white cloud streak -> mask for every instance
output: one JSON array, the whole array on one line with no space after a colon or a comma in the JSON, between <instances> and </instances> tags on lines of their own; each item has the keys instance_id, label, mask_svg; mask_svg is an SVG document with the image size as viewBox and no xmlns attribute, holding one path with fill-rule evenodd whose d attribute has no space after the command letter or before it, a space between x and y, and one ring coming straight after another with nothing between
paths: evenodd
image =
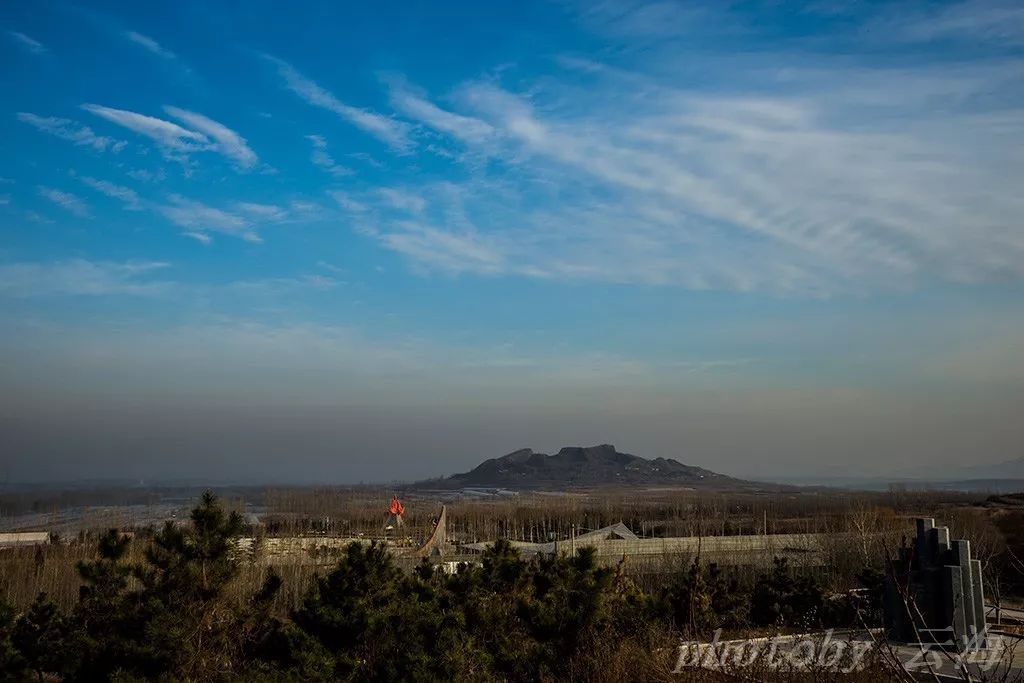
<instances>
[{"instance_id":1,"label":"white cloud streak","mask_svg":"<svg viewBox=\"0 0 1024 683\"><path fill-rule=\"evenodd\" d=\"M203 133L187 129L172 122L139 113L117 109L95 104L83 104L82 109L152 140L165 150L174 153L188 153L202 151L210 148L210 141Z\"/></svg>"},{"instance_id":2,"label":"white cloud streak","mask_svg":"<svg viewBox=\"0 0 1024 683\"><path fill-rule=\"evenodd\" d=\"M21 32L15 31L8 31L9 36L25 49L33 54L40 55L44 54L48 51L45 45L31 37Z\"/></svg>"},{"instance_id":3,"label":"white cloud streak","mask_svg":"<svg viewBox=\"0 0 1024 683\"><path fill-rule=\"evenodd\" d=\"M335 202L339 207L351 213L363 213L368 211L370 207L364 203L354 199L346 192L339 190L332 190L327 193Z\"/></svg>"},{"instance_id":4,"label":"white cloud streak","mask_svg":"<svg viewBox=\"0 0 1024 683\"><path fill-rule=\"evenodd\" d=\"M236 202L234 206L236 210L257 220L276 222L285 220L288 216L288 212L285 208L275 205L247 202Z\"/></svg>"},{"instance_id":5,"label":"white cloud streak","mask_svg":"<svg viewBox=\"0 0 1024 683\"><path fill-rule=\"evenodd\" d=\"M267 278L252 280L241 280L230 283L226 289L233 292L263 297L268 296L277 296L306 291L326 291L334 289L342 283L332 277L316 274L308 274L296 277Z\"/></svg>"},{"instance_id":6,"label":"white cloud streak","mask_svg":"<svg viewBox=\"0 0 1024 683\"><path fill-rule=\"evenodd\" d=\"M45 186L39 186L37 190L40 196L55 204L65 210L81 218L86 218L90 217L90 213L88 205L76 195L49 187Z\"/></svg>"},{"instance_id":7,"label":"white cloud streak","mask_svg":"<svg viewBox=\"0 0 1024 683\"><path fill-rule=\"evenodd\" d=\"M176 59L176 55L171 51L161 46L155 39L135 31L126 31L124 35L126 39L142 47L152 53L164 59L171 60Z\"/></svg>"},{"instance_id":8,"label":"white cloud streak","mask_svg":"<svg viewBox=\"0 0 1024 683\"><path fill-rule=\"evenodd\" d=\"M49 263L16 263L0 264L0 295L23 298L27 297L57 295L87 296L120 295L151 296L167 291L170 284L149 279L152 274L169 266L166 262L145 261L109 262L74 259Z\"/></svg>"},{"instance_id":9,"label":"white cloud streak","mask_svg":"<svg viewBox=\"0 0 1024 683\"><path fill-rule=\"evenodd\" d=\"M914 15L899 14L905 9L897 4L897 16L892 19L889 28L898 35L911 40L922 41L946 40L982 42L1015 46L1024 45L1024 6L1014 0L983 0L925 6L927 11Z\"/></svg>"},{"instance_id":10,"label":"white cloud streak","mask_svg":"<svg viewBox=\"0 0 1024 683\"><path fill-rule=\"evenodd\" d=\"M420 196L407 191L395 188L379 188L375 191L385 203L391 207L399 211L412 214L420 214L424 212L427 206L427 202Z\"/></svg>"},{"instance_id":11,"label":"white cloud streak","mask_svg":"<svg viewBox=\"0 0 1024 683\"><path fill-rule=\"evenodd\" d=\"M185 230L185 234L204 243L210 241L197 236L202 235L208 238L208 232L216 232L240 238L250 242L261 242L262 240L256 231L252 220L241 215L206 205L174 194L171 198L171 203L160 207L159 211L170 221Z\"/></svg>"},{"instance_id":12,"label":"white cloud streak","mask_svg":"<svg viewBox=\"0 0 1024 683\"><path fill-rule=\"evenodd\" d=\"M168 158L184 161L192 153L214 151L229 159L238 170L251 170L258 162L258 158L243 137L223 124L201 114L170 106L163 107L168 114L184 123L187 128L173 122L140 113L93 104L83 104L82 109L154 141Z\"/></svg>"},{"instance_id":13,"label":"white cloud streak","mask_svg":"<svg viewBox=\"0 0 1024 683\"><path fill-rule=\"evenodd\" d=\"M165 106L164 110L173 117L182 121L191 128L211 138L214 142L214 149L232 161L241 169L252 169L258 162L258 158L242 136L220 123L200 114L170 106Z\"/></svg>"},{"instance_id":14,"label":"white cloud streak","mask_svg":"<svg viewBox=\"0 0 1024 683\"><path fill-rule=\"evenodd\" d=\"M470 272L478 274L497 274L508 271L508 265L502 252L480 235L469 232L459 232L416 222L405 222L394 226L399 228L380 237L382 243L390 249L403 254L428 267L448 272Z\"/></svg>"},{"instance_id":15,"label":"white cloud streak","mask_svg":"<svg viewBox=\"0 0 1024 683\"><path fill-rule=\"evenodd\" d=\"M478 144L488 141L494 136L495 130L490 124L475 118L458 114L442 109L433 103L403 88L392 88L391 100L394 107L409 117L425 124L436 131L448 134L462 141Z\"/></svg>"},{"instance_id":16,"label":"white cloud streak","mask_svg":"<svg viewBox=\"0 0 1024 683\"><path fill-rule=\"evenodd\" d=\"M286 62L267 55L266 58L275 65L287 88L311 105L330 111L367 133L377 138L396 151L403 152L408 151L412 146L408 124L369 110L345 104L331 93L300 73Z\"/></svg>"},{"instance_id":17,"label":"white cloud streak","mask_svg":"<svg viewBox=\"0 0 1024 683\"><path fill-rule=\"evenodd\" d=\"M761 290L822 295L838 290L908 286L932 280L972 282L1024 277L1024 202L1016 188L1024 178L1024 105L1019 64L1010 61L937 69L833 69L730 72L731 91L688 90L636 72L593 68L581 87L578 72L546 77L544 87L527 96L488 82L467 83L457 90L458 124L427 105L402 109L425 125L503 163L496 173L477 170L450 193L430 193L432 206L413 224L404 216L410 209L381 192L354 198L373 207L371 235L425 267L447 271L518 273L538 277L674 284L696 289ZM1004 93L1003 99L979 99L991 91Z\"/></svg>"},{"instance_id":18,"label":"white cloud streak","mask_svg":"<svg viewBox=\"0 0 1024 683\"><path fill-rule=\"evenodd\" d=\"M301 202L293 202L287 207L271 204L241 201L233 202L229 208L218 208L177 195L172 195L168 204L157 207L158 211L174 224L184 229L183 235L206 244L212 242L211 232L234 236L249 242L262 242L258 229L266 226L316 218L315 205L307 205Z\"/></svg>"},{"instance_id":19,"label":"white cloud streak","mask_svg":"<svg viewBox=\"0 0 1024 683\"><path fill-rule=\"evenodd\" d=\"M127 210L138 210L142 208L138 194L130 188L118 185L111 182L87 176L83 176L79 178L83 183L95 190L107 196L121 201Z\"/></svg>"},{"instance_id":20,"label":"white cloud streak","mask_svg":"<svg viewBox=\"0 0 1024 683\"><path fill-rule=\"evenodd\" d=\"M181 234L184 236L199 242L204 245L211 244L213 240L211 236L205 233L190 231L188 231Z\"/></svg>"},{"instance_id":21,"label":"white cloud streak","mask_svg":"<svg viewBox=\"0 0 1024 683\"><path fill-rule=\"evenodd\" d=\"M18 120L34 127L39 130L64 140L70 141L76 145L90 147L98 151L110 150L114 152L119 152L126 146L128 142L95 134L92 129L67 119L55 117L43 117L29 112L21 112L17 114Z\"/></svg>"},{"instance_id":22,"label":"white cloud streak","mask_svg":"<svg viewBox=\"0 0 1024 683\"><path fill-rule=\"evenodd\" d=\"M353 170L337 163L327 151L327 142L321 135L307 135L306 139L310 141L312 148L310 160L315 165L322 168L335 177L343 177L355 174Z\"/></svg>"}]
</instances>

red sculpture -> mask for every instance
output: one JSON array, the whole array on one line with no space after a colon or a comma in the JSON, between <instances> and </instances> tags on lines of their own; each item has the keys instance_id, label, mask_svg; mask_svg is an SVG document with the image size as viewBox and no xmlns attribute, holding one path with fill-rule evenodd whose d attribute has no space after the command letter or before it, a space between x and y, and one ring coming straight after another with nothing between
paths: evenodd
<instances>
[{"instance_id":1,"label":"red sculpture","mask_svg":"<svg viewBox=\"0 0 1024 683\"><path fill-rule=\"evenodd\" d=\"M404 507L395 494L390 502L389 511L390 514L396 517L401 517L404 513Z\"/></svg>"}]
</instances>

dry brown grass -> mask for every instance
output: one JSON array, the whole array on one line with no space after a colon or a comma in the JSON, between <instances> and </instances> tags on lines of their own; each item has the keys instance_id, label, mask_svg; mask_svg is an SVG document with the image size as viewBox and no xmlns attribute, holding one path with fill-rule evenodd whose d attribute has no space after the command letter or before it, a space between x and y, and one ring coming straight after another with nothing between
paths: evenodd
<instances>
[{"instance_id":1,"label":"dry brown grass","mask_svg":"<svg viewBox=\"0 0 1024 683\"><path fill-rule=\"evenodd\" d=\"M606 490L548 495L525 493L515 497L478 500L464 499L448 503L448 537L465 542L506 538L541 542L569 536L573 528L579 533L622 521L642 537L796 533L858 534L862 541L852 544L843 539L825 546L826 561L814 571L829 589L840 590L852 586L854 575L869 563L880 562L885 550L899 544L899 536L909 530L909 517L924 514L941 518L945 513L975 499L961 494L905 493L788 493ZM326 535L340 537L380 537L392 489L364 487L311 487L303 488L232 489L224 500L230 508L241 511L256 505L265 512L263 533L272 536ZM88 536L39 548L0 549L0 596L19 606L25 606L42 590L63 607L76 601L79 583L75 564L95 556L95 538ZM428 492L402 493L407 510L405 535L412 546L425 537L442 502L438 495ZM691 556L668 556L660 560L630 563L626 568L645 589L654 592L664 581L665 574L690 565ZM295 605L318 572L327 569L300 562L275 568L286 580L279 600L282 610ZM69 497L7 500L7 504L39 509L65 502L79 504L108 500L104 495L79 493ZM254 560L243 565L242 582L261 582L269 569ZM154 501L152 493L113 494L109 501ZM141 538L132 544L132 558L140 560L145 541ZM750 579L760 570L748 567L745 571Z\"/></svg>"}]
</instances>

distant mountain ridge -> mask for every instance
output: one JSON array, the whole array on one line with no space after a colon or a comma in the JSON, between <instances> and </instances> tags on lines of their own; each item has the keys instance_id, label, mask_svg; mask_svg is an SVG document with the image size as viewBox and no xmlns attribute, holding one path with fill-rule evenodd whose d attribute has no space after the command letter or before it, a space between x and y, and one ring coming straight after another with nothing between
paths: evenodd
<instances>
[{"instance_id":1,"label":"distant mountain ridge","mask_svg":"<svg viewBox=\"0 0 1024 683\"><path fill-rule=\"evenodd\" d=\"M960 478L967 478L982 479L989 478L1024 479L1024 457L1015 459L996 464L988 465L980 465L961 468L957 473Z\"/></svg>"},{"instance_id":2,"label":"distant mountain ridge","mask_svg":"<svg viewBox=\"0 0 1024 683\"><path fill-rule=\"evenodd\" d=\"M705 487L751 486L750 482L739 480L698 467L687 465L670 458L649 459L617 451L614 445L604 444L588 447L572 446L563 448L553 455L537 452L527 448L518 450L501 457L486 460L472 470L440 480L446 488L493 487L517 489L583 487L592 487L618 485L669 485Z\"/></svg>"},{"instance_id":3,"label":"distant mountain ridge","mask_svg":"<svg viewBox=\"0 0 1024 683\"><path fill-rule=\"evenodd\" d=\"M908 481L925 481L963 483L977 481L1024 480L1024 456L995 463L981 463L971 462L967 465L938 467L919 467L905 473L902 478Z\"/></svg>"}]
</instances>

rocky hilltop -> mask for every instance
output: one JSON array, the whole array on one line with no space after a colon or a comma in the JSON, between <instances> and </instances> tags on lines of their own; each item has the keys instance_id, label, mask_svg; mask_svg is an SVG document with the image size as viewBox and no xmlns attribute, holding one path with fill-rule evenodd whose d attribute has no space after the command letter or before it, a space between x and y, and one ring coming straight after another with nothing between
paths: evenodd
<instances>
[{"instance_id":1,"label":"rocky hilltop","mask_svg":"<svg viewBox=\"0 0 1024 683\"><path fill-rule=\"evenodd\" d=\"M751 486L749 482L745 482L698 467L687 465L670 458L649 459L617 451L613 445L605 444L588 447L571 446L563 448L553 455L522 449L497 458L488 459L470 471L440 480L446 488L493 487L516 489L586 487L595 487L620 485L715 487Z\"/></svg>"}]
</instances>

